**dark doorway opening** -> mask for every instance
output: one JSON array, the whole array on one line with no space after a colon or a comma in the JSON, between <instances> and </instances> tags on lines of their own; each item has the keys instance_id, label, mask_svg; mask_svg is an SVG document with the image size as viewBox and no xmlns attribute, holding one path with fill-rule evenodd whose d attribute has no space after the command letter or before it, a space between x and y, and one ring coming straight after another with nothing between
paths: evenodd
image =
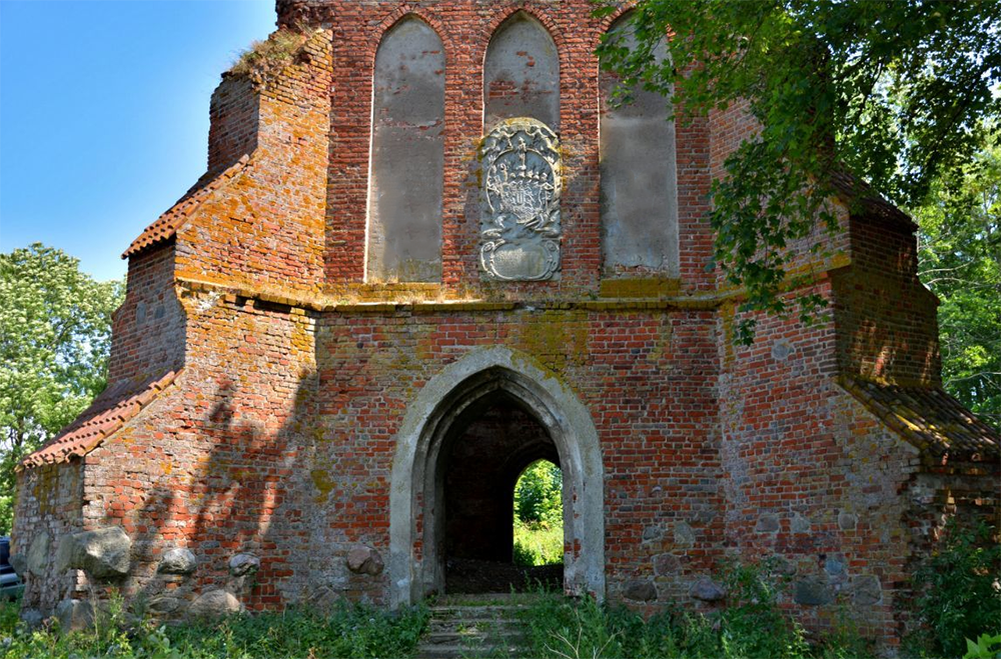
<instances>
[{"instance_id":1,"label":"dark doorway opening","mask_svg":"<svg viewBox=\"0 0 1001 659\"><path fill-rule=\"evenodd\" d=\"M447 593L476 593L521 591L533 589L539 584L558 591L563 585L563 563L538 566L517 565L514 561L514 496L516 483L528 466L542 459L559 467L560 459L556 447L546 428L516 399L502 390L488 396L463 414L451 439L443 449L444 483L444 514L445 589Z\"/></svg>"}]
</instances>

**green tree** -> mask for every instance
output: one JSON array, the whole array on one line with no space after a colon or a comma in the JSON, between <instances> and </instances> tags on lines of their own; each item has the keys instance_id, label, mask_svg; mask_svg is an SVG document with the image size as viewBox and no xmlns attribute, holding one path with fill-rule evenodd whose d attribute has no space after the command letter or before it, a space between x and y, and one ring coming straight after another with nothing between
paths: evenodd
<instances>
[{"instance_id":1,"label":"green tree","mask_svg":"<svg viewBox=\"0 0 1001 659\"><path fill-rule=\"evenodd\" d=\"M786 278L790 241L810 235L818 222L834 231L834 218L824 207L835 189L830 173L841 170L870 184L897 204L917 207L927 198L935 179L966 164L984 141L986 127L999 125L981 119L1001 116L1001 100L991 92L1001 79L1001 3L991 0L759 0L639 0L629 25L636 42L611 36L598 49L604 66L619 73L624 98L635 85L679 97L684 119L745 101L761 126L757 138L746 142L725 161L726 176L714 184L710 222L715 232L714 260L730 284L743 286L747 296L743 308L781 313L790 311L780 294ZM800 316L806 321L824 301L812 295L799 298ZM669 34L671 59L658 61L655 48ZM739 338L746 343L753 337L754 320L741 322ZM613 12L617 3L600 0L599 14Z\"/></svg>"},{"instance_id":2,"label":"green tree","mask_svg":"<svg viewBox=\"0 0 1001 659\"><path fill-rule=\"evenodd\" d=\"M972 162L960 169L951 170L934 182L930 201L913 209L911 213L920 226L919 236L920 278L940 298L939 317L944 386L948 391L982 419L1001 429L1001 148L992 143L976 155Z\"/></svg>"},{"instance_id":3,"label":"green tree","mask_svg":"<svg viewBox=\"0 0 1001 659\"><path fill-rule=\"evenodd\" d=\"M515 488L514 501L515 514L521 522L526 524L543 522L551 524L562 522L562 473L559 467L546 460L539 460L529 465L518 480Z\"/></svg>"},{"instance_id":4,"label":"green tree","mask_svg":"<svg viewBox=\"0 0 1001 659\"><path fill-rule=\"evenodd\" d=\"M107 363L110 346L111 314L122 302L123 286L121 281L97 282L79 270L79 262L61 251L36 243L0 256L0 434L0 533L10 533L15 467L20 460L74 419L106 385Z\"/></svg>"}]
</instances>

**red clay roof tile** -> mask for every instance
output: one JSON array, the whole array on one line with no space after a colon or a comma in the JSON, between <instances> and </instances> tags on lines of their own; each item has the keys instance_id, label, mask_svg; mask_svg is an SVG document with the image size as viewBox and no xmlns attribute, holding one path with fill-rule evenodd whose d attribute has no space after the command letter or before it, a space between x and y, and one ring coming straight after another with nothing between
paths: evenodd
<instances>
[{"instance_id":1,"label":"red clay roof tile","mask_svg":"<svg viewBox=\"0 0 1001 659\"><path fill-rule=\"evenodd\" d=\"M893 385L884 385L853 378L842 378L842 386L888 426L910 443L934 455L943 455L947 453L978 454L983 457L998 456L1001 445L1001 435L991 427L979 420L960 403L938 387L905 387Z\"/></svg>"},{"instance_id":2,"label":"red clay roof tile","mask_svg":"<svg viewBox=\"0 0 1001 659\"><path fill-rule=\"evenodd\" d=\"M64 462L72 457L86 455L138 413L175 379L177 372L170 371L162 375L149 378L140 382L125 380L110 386L95 399L92 404L58 435L36 451L23 459L17 469Z\"/></svg>"},{"instance_id":3,"label":"red clay roof tile","mask_svg":"<svg viewBox=\"0 0 1001 659\"><path fill-rule=\"evenodd\" d=\"M171 239L200 205L208 199L218 190L226 186L246 167L250 160L249 155L244 155L238 161L218 175L206 173L173 206L150 225L136 238L122 255L123 259L161 242Z\"/></svg>"}]
</instances>

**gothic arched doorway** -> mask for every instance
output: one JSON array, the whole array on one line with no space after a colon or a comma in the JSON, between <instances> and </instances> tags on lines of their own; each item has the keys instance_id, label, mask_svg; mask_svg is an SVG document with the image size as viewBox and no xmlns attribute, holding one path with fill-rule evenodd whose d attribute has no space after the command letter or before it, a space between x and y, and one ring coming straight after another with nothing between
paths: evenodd
<instances>
[{"instance_id":1,"label":"gothic arched doorway","mask_svg":"<svg viewBox=\"0 0 1001 659\"><path fill-rule=\"evenodd\" d=\"M465 437L507 413L528 431L510 441L495 442L500 447L481 454L480 461L497 462L496 479L515 478L532 461L549 456L563 471L564 548L564 590L574 593L590 592L603 599L604 587L603 481L600 450L596 431L587 411L572 392L528 358L506 348L476 349L446 368L426 384L408 410L398 436L391 483L390 555L389 566L393 604L407 604L433 592L446 591L446 561L451 551L501 559L510 554L511 507L509 497L488 497L492 512L473 524L488 536L483 541L451 537L461 532L461 525L472 517L463 514L462 506L474 507L476 502L454 500L462 491L447 487L450 462L457 457L455 446ZM453 507L460 506L451 517L448 511L450 494ZM504 501L505 511L500 513L499 501Z\"/></svg>"}]
</instances>

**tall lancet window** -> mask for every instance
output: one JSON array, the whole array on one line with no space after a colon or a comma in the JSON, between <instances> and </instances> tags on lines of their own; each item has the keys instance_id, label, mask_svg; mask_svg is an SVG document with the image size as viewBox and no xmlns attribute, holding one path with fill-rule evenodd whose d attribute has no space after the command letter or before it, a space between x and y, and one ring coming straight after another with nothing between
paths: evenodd
<instances>
[{"instance_id":1,"label":"tall lancet window","mask_svg":"<svg viewBox=\"0 0 1001 659\"><path fill-rule=\"evenodd\" d=\"M484 134L488 133L502 120L520 117L528 117L538 120L555 132L559 130L560 110L559 87L559 60L555 43L546 29L534 18L525 12L519 11L506 20L496 31L489 43L484 65Z\"/></svg>"},{"instance_id":2,"label":"tall lancet window","mask_svg":"<svg viewBox=\"0 0 1001 659\"><path fill-rule=\"evenodd\" d=\"M367 255L367 281L435 282L441 279L442 201L443 194L445 57L441 40L430 26L417 17L405 17L386 33L376 53L374 77Z\"/></svg>"},{"instance_id":3,"label":"tall lancet window","mask_svg":"<svg viewBox=\"0 0 1001 659\"><path fill-rule=\"evenodd\" d=\"M671 100L657 93L646 91L639 85L631 90L633 102L617 107L611 105L610 98L617 81L613 74L602 71L600 79L601 94L600 152L601 211L603 255L606 274L657 275L671 277L679 277L679 244L675 124L670 118ZM634 42L628 13L611 25L610 34L628 44ZM658 48L656 55L661 62L668 57L666 39Z\"/></svg>"}]
</instances>

